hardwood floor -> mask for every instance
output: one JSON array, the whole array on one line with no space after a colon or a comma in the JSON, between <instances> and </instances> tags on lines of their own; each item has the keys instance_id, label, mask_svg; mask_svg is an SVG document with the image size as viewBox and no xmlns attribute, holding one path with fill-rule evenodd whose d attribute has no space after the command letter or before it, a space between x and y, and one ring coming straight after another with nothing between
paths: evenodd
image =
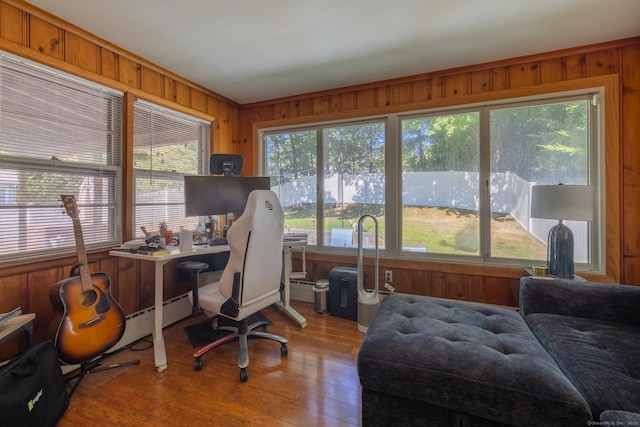
<instances>
[{"instance_id":1,"label":"hardwood floor","mask_svg":"<svg viewBox=\"0 0 640 427\"><path fill-rule=\"evenodd\" d=\"M136 351L124 351L109 358L103 365L140 358L141 364L87 375L73 395L69 407L56 427L79 426L186 426L358 426L360 418L360 387L357 373L356 358L364 334L358 331L356 322L316 313L312 304L294 301L292 305L308 320L307 328L301 328L273 306L261 312L273 322L268 331L289 338L288 355L281 358L279 344L268 340L249 340L249 380L241 384L237 364L237 342L228 343L204 355L202 371L195 371L193 365L193 349L184 330L185 326L202 321L204 317L183 320L164 329L169 369L159 374L154 367L152 348ZM139 342L134 348L143 348L146 342Z\"/></svg>"}]
</instances>

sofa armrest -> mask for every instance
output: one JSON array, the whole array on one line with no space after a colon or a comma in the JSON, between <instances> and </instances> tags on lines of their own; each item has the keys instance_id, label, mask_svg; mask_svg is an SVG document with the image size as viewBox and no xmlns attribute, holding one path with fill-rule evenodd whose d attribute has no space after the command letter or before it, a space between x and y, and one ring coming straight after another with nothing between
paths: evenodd
<instances>
[{"instance_id":1,"label":"sofa armrest","mask_svg":"<svg viewBox=\"0 0 640 427\"><path fill-rule=\"evenodd\" d=\"M640 325L640 287L626 285L597 283L593 282L558 279L551 280L543 278L523 277L520 281L520 312L523 317L533 313L549 313L607 321Z\"/></svg>"}]
</instances>

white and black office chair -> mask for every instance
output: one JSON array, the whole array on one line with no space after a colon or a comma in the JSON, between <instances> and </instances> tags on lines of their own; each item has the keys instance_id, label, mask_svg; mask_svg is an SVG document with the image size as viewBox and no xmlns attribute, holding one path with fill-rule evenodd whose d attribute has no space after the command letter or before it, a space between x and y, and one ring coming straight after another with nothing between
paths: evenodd
<instances>
[{"instance_id":1,"label":"white and black office chair","mask_svg":"<svg viewBox=\"0 0 640 427\"><path fill-rule=\"evenodd\" d=\"M221 344L235 340L239 341L238 368L240 368L240 379L243 383L248 377L246 369L249 363L247 338L264 338L278 341L281 345L281 355L286 356L288 352L287 346L288 340L279 336L254 329L266 327L267 322L259 322L249 325L247 319L253 314L279 301L282 264L282 253L284 222L284 214L276 194L269 190L254 190L250 194L243 214L228 231L227 238L230 249L229 260L219 281L199 287L198 299L200 307L209 315L221 315L236 322L234 326L220 326L216 330L232 332L197 350L194 355L194 370L200 370L202 366L201 356ZM190 291L189 297L193 302L193 295Z\"/></svg>"}]
</instances>

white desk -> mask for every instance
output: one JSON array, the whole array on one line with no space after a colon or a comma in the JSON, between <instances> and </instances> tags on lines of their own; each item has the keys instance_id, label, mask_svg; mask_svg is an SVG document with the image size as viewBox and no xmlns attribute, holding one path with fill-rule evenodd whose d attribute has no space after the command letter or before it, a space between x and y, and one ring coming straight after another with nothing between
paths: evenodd
<instances>
[{"instance_id":1,"label":"white desk","mask_svg":"<svg viewBox=\"0 0 640 427\"><path fill-rule=\"evenodd\" d=\"M154 327L152 331L155 366L158 372L164 371L167 367L167 358L162 329L163 321L163 288L164 280L163 276L164 264L173 259L197 255L211 254L225 252L230 250L229 245L218 245L214 246L196 246L190 251L171 250L169 254L159 255L148 255L116 250L109 251L109 255L153 262L155 263L154 296ZM284 296L283 301L277 303L278 308L288 315L304 328L307 320L297 312L290 304L290 278L303 277L299 275L307 273L292 273L292 260L291 251L296 250L304 250L305 242L283 242L283 266Z\"/></svg>"},{"instance_id":2,"label":"white desk","mask_svg":"<svg viewBox=\"0 0 640 427\"><path fill-rule=\"evenodd\" d=\"M159 255L148 255L115 250L109 252L110 255L115 256L153 262L155 263L155 269L154 328L152 333L154 353L155 366L158 372L164 371L167 367L167 359L162 329L163 321L163 268L166 263L173 259L197 255L210 254L224 252L230 250L228 245L219 245L215 246L194 246L194 250L181 251L177 249L172 250L169 254Z\"/></svg>"}]
</instances>

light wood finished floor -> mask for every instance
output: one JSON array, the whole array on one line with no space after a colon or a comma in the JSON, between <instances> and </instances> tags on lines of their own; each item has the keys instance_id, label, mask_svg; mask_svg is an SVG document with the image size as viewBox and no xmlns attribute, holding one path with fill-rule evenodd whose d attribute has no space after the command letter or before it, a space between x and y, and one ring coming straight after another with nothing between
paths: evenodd
<instances>
[{"instance_id":1,"label":"light wood finished floor","mask_svg":"<svg viewBox=\"0 0 640 427\"><path fill-rule=\"evenodd\" d=\"M193 349L184 331L185 326L202 321L204 317L183 320L164 329L169 368L161 373L155 372L152 348L136 352L124 351L109 358L103 365L139 358L141 364L87 375L72 397L69 407L56 427L79 426L269 426L358 426L360 418L360 389L356 364L357 354L364 335L358 331L356 322L314 312L313 304L294 301L292 305L307 319L308 325L304 329L273 307L262 311L273 323L267 330L290 339L288 356L280 357L280 344L267 340L249 340L249 380L241 384L237 364L237 342L228 343L204 355L202 371L195 371L193 367Z\"/></svg>"}]
</instances>

